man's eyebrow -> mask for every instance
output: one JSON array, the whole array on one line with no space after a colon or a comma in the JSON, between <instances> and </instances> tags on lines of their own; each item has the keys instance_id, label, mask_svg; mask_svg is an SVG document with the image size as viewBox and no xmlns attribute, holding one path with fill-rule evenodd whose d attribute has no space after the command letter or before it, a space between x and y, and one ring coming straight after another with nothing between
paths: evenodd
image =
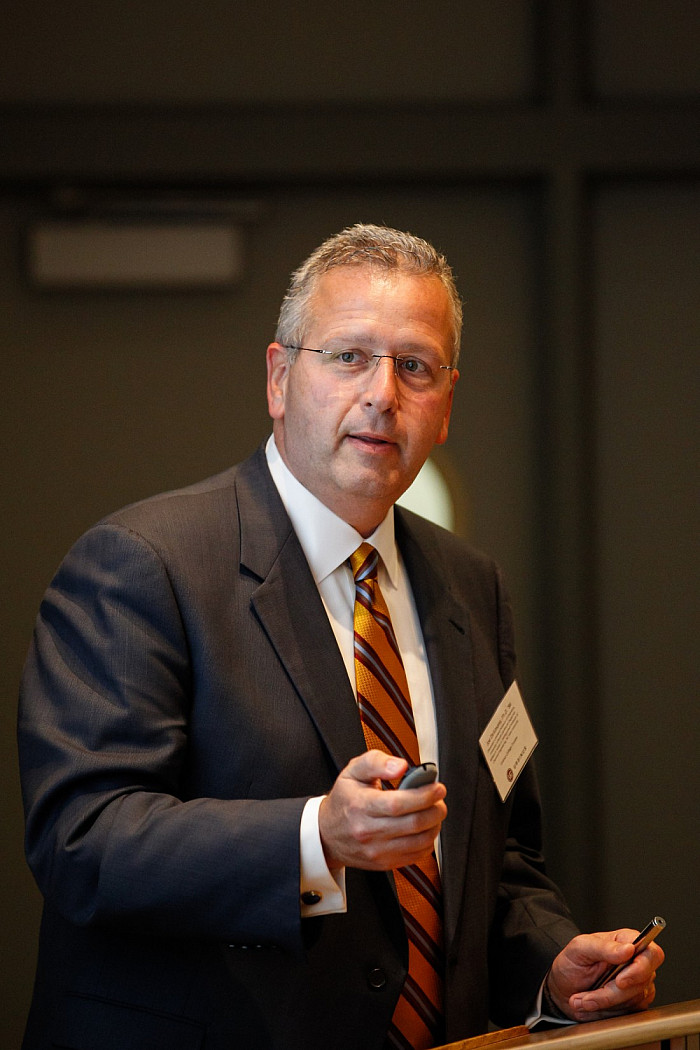
<instances>
[{"instance_id":1,"label":"man's eyebrow","mask_svg":"<svg viewBox=\"0 0 700 1050\"><path fill-rule=\"evenodd\" d=\"M377 340L366 334L351 333L334 336L325 341L325 346L329 348L335 347L342 348L347 348L351 347L372 349L376 345Z\"/></svg>"}]
</instances>

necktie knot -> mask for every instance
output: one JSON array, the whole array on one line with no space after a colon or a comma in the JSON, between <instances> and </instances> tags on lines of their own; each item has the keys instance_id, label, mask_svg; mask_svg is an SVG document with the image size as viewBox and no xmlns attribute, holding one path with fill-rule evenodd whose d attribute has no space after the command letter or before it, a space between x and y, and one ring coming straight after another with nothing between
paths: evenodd
<instances>
[{"instance_id":1,"label":"necktie knot","mask_svg":"<svg viewBox=\"0 0 700 1050\"><path fill-rule=\"evenodd\" d=\"M376 580L379 557L377 550L368 543L364 542L357 549L350 557L350 563L356 585L366 580Z\"/></svg>"}]
</instances>

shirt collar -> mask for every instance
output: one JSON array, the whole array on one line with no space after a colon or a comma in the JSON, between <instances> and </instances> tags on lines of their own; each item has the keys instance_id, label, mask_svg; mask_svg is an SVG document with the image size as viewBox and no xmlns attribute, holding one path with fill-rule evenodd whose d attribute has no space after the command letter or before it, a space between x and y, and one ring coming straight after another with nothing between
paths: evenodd
<instances>
[{"instance_id":1,"label":"shirt collar","mask_svg":"<svg viewBox=\"0 0 700 1050\"><path fill-rule=\"evenodd\" d=\"M319 584L349 558L364 540L360 533L333 512L298 481L284 462L271 434L265 448L268 465L273 479L311 569L315 582ZM396 586L398 573L398 553L395 541L393 506L366 542L377 548L392 585Z\"/></svg>"}]
</instances>

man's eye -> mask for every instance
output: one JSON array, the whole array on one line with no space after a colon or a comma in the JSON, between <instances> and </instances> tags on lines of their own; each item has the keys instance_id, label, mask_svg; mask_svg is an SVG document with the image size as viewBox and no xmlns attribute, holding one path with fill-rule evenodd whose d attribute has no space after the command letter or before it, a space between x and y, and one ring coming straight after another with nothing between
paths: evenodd
<instances>
[{"instance_id":1,"label":"man's eye","mask_svg":"<svg viewBox=\"0 0 700 1050\"><path fill-rule=\"evenodd\" d=\"M400 359L400 365L403 371L409 374L417 376L424 376L429 373L429 369L425 362L417 358L409 357Z\"/></svg>"},{"instance_id":2,"label":"man's eye","mask_svg":"<svg viewBox=\"0 0 700 1050\"><path fill-rule=\"evenodd\" d=\"M366 362L366 355L361 351L354 349L347 349L336 352L330 360L345 365L357 365Z\"/></svg>"}]
</instances>

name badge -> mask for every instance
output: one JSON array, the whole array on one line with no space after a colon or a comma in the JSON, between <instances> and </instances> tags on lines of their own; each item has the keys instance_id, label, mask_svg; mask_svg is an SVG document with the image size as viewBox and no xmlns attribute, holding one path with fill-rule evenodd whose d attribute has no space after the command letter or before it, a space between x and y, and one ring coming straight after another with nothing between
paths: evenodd
<instances>
[{"instance_id":1,"label":"name badge","mask_svg":"<svg viewBox=\"0 0 700 1050\"><path fill-rule=\"evenodd\" d=\"M481 736L479 742L483 754L502 801L505 801L537 745L538 740L516 682L512 683Z\"/></svg>"}]
</instances>

